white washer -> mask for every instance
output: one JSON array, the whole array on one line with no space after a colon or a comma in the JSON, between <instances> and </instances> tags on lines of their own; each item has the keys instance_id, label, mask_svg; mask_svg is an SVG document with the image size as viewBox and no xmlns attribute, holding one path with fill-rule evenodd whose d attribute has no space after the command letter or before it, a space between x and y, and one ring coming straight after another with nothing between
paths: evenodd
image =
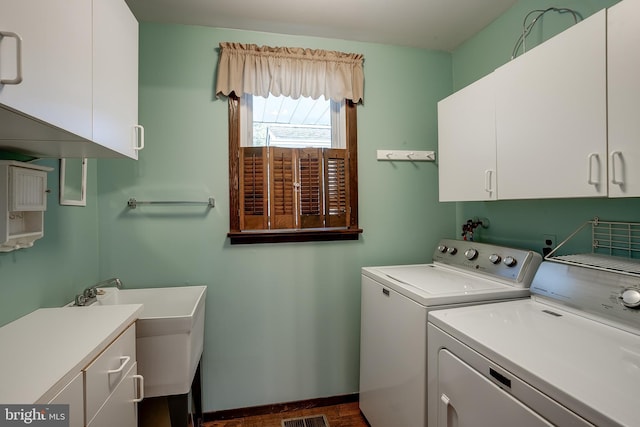
<instances>
[{"instance_id":1,"label":"white washer","mask_svg":"<svg viewBox=\"0 0 640 427\"><path fill-rule=\"evenodd\" d=\"M362 269L360 374L360 409L372 427L420 427L426 425L427 374L426 370L427 330L427 313L432 310L529 297L529 286L542 257L534 252L468 241L442 240L434 252L432 264L367 267Z\"/></svg>"},{"instance_id":2,"label":"white washer","mask_svg":"<svg viewBox=\"0 0 640 427\"><path fill-rule=\"evenodd\" d=\"M429 314L428 336L429 402L428 426L433 427L454 425L460 427L529 426L640 426L638 411L640 396L640 279L629 275L543 261L531 286L532 299L437 311Z\"/></svg>"}]
</instances>

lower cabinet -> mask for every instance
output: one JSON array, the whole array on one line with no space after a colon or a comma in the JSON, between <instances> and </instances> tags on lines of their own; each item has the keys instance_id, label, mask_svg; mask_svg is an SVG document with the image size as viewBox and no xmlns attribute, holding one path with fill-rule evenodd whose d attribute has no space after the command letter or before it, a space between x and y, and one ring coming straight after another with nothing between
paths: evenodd
<instances>
[{"instance_id":1,"label":"lower cabinet","mask_svg":"<svg viewBox=\"0 0 640 427\"><path fill-rule=\"evenodd\" d=\"M132 325L100 354L91 364L84 369L85 407L86 426L106 426L135 427L137 423L137 404L142 398L143 388L142 377L137 375L136 366L135 339L135 325Z\"/></svg>"},{"instance_id":2,"label":"lower cabinet","mask_svg":"<svg viewBox=\"0 0 640 427\"><path fill-rule=\"evenodd\" d=\"M47 403L52 404L69 404L69 427L84 427L84 388L83 373L80 372L66 385L64 389L59 392L52 400Z\"/></svg>"},{"instance_id":3,"label":"lower cabinet","mask_svg":"<svg viewBox=\"0 0 640 427\"><path fill-rule=\"evenodd\" d=\"M137 367L135 349L135 324L133 324L107 347L86 367L73 378L49 403L54 404L69 404L69 427L137 427L137 403L142 400L144 387L143 377L137 374Z\"/></svg>"}]
</instances>

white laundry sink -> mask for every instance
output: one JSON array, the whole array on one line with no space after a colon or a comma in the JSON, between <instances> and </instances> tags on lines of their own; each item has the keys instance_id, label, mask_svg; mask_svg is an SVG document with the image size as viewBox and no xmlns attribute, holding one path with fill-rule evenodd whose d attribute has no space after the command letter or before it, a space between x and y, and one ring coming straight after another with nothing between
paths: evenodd
<instances>
[{"instance_id":1,"label":"white laundry sink","mask_svg":"<svg viewBox=\"0 0 640 427\"><path fill-rule=\"evenodd\" d=\"M206 286L185 286L178 287L135 289L100 288L96 303L102 305L129 304L142 304L143 308L136 325L136 355L139 373L144 377L144 397L152 397L185 394L189 392L203 349Z\"/></svg>"}]
</instances>

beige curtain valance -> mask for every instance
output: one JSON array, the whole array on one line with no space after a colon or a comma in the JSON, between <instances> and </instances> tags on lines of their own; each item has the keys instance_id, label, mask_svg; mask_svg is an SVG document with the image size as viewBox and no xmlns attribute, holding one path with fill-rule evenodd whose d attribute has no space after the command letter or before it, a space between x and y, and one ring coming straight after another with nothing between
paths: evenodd
<instances>
[{"instance_id":1,"label":"beige curtain valance","mask_svg":"<svg viewBox=\"0 0 640 427\"><path fill-rule=\"evenodd\" d=\"M254 44L228 43L220 43L220 52L216 90L216 95L228 95L235 91L236 96L241 96L246 93L266 97L271 93L276 96L282 95L297 98L303 96L316 99L322 95L335 101L350 100L357 103L363 100L364 75L363 67L364 55L332 51L297 48L258 46Z\"/></svg>"}]
</instances>

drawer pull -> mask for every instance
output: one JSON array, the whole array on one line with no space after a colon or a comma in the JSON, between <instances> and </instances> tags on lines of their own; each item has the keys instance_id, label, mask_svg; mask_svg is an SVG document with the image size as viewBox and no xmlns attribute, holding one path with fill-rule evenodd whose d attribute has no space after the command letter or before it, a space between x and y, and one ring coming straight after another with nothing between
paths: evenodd
<instances>
[{"instance_id":1,"label":"drawer pull","mask_svg":"<svg viewBox=\"0 0 640 427\"><path fill-rule=\"evenodd\" d=\"M107 371L108 375L121 373L130 360L130 356L121 356L120 359L121 364L119 368L118 369L110 370Z\"/></svg>"},{"instance_id":2,"label":"drawer pull","mask_svg":"<svg viewBox=\"0 0 640 427\"><path fill-rule=\"evenodd\" d=\"M138 393L137 393L139 397L134 399L133 398L133 402L141 402L144 398L144 377L141 375L137 374L132 376L135 382L136 378L138 380L138 384L137 389Z\"/></svg>"}]
</instances>

